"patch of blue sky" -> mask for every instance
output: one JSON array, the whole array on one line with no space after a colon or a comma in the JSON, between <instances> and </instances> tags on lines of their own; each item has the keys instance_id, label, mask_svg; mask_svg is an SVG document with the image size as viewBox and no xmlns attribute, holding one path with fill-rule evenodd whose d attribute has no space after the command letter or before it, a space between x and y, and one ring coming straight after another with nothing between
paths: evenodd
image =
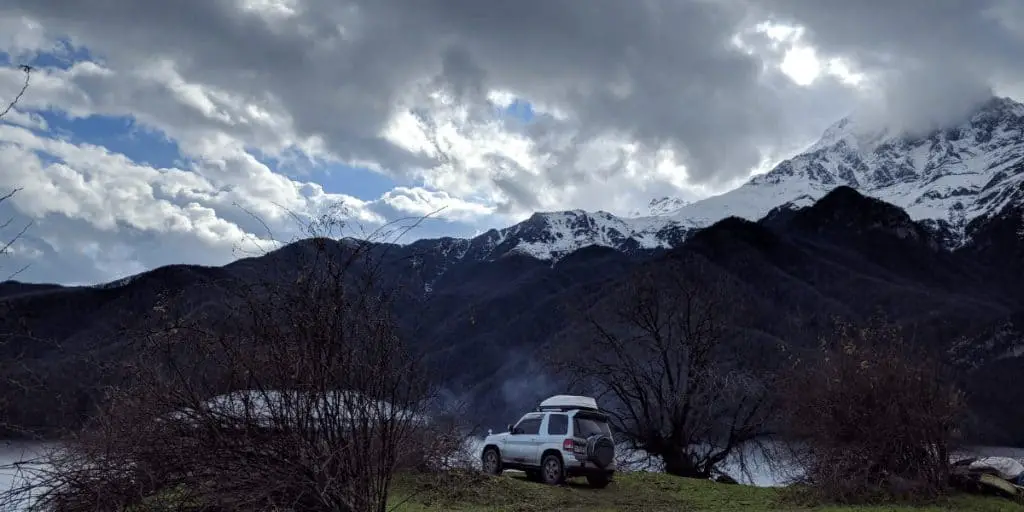
<instances>
[{"instance_id":1,"label":"patch of blue sky","mask_svg":"<svg viewBox=\"0 0 1024 512\"><path fill-rule=\"evenodd\" d=\"M472 238L482 232L478 224L459 220L454 220L441 217L429 217L422 219L407 219L401 225L411 225L415 222L415 227L404 234L400 239L395 240L399 243L410 243L420 239L432 239L448 237L457 238Z\"/></svg>"},{"instance_id":2,"label":"patch of blue sky","mask_svg":"<svg viewBox=\"0 0 1024 512\"><path fill-rule=\"evenodd\" d=\"M506 119L510 119L526 123L532 122L536 115L532 105L527 101L517 98L505 107L499 109L500 115Z\"/></svg>"},{"instance_id":3,"label":"patch of blue sky","mask_svg":"<svg viewBox=\"0 0 1024 512\"><path fill-rule=\"evenodd\" d=\"M104 147L111 152L119 153L140 164L159 167L184 166L178 145L162 133L136 123L130 116L105 116L95 115L83 118L70 118L65 113L55 110L36 111L47 123L47 135L60 138L76 144L84 143ZM70 40L62 39L57 41L52 51L23 56L15 56L0 52L0 64L8 66L26 64L36 68L51 68L68 69L76 62L95 60L95 56L86 48L74 46ZM39 154L44 162L51 163L55 160L48 155Z\"/></svg>"},{"instance_id":4,"label":"patch of blue sky","mask_svg":"<svg viewBox=\"0 0 1024 512\"><path fill-rule=\"evenodd\" d=\"M77 144L85 143L104 147L109 151L122 154L137 163L158 168L182 167L186 165L177 144L161 132L139 124L133 118L126 116L103 116L97 115L81 118L70 118L61 112L46 111L38 113L45 119L49 129L49 135L56 136Z\"/></svg>"},{"instance_id":5,"label":"patch of blue sky","mask_svg":"<svg viewBox=\"0 0 1024 512\"><path fill-rule=\"evenodd\" d=\"M18 65L27 65L37 68L48 68L69 69L75 62L95 60L95 56L86 48L74 46L69 39L59 39L51 51L22 56L13 56L7 53L0 52L0 64L5 66Z\"/></svg>"}]
</instances>

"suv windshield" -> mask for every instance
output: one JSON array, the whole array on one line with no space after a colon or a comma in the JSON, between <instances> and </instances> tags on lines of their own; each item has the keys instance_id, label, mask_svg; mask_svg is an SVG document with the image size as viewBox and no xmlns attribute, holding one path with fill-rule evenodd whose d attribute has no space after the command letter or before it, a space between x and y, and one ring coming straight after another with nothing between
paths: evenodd
<instances>
[{"instance_id":1,"label":"suv windshield","mask_svg":"<svg viewBox=\"0 0 1024 512\"><path fill-rule=\"evenodd\" d=\"M574 435L578 437L589 437L596 434L611 435L611 431L606 418L600 416L584 415L576 415L574 418Z\"/></svg>"}]
</instances>

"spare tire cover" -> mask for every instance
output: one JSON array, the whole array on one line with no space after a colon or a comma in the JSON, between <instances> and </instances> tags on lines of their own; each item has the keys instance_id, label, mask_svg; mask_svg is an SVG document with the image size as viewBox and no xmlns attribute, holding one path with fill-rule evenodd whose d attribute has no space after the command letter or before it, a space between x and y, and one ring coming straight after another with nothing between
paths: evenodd
<instances>
[{"instance_id":1,"label":"spare tire cover","mask_svg":"<svg viewBox=\"0 0 1024 512\"><path fill-rule=\"evenodd\" d=\"M606 467L612 463L614 459L615 448L612 440L606 436L594 436L588 441L591 461L601 467Z\"/></svg>"}]
</instances>

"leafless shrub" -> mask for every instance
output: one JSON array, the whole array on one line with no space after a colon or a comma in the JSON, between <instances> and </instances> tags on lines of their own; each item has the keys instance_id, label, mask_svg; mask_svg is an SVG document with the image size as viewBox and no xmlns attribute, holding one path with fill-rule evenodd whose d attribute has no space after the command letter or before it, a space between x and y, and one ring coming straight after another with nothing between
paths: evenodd
<instances>
[{"instance_id":1,"label":"leafless shrub","mask_svg":"<svg viewBox=\"0 0 1024 512\"><path fill-rule=\"evenodd\" d=\"M878 498L926 499L941 494L946 489L949 473L949 456L957 425L964 408L964 396L955 387L941 362L922 348L913 346L896 327L876 319L863 326L839 324L834 333L822 340L818 353L806 358L795 358L783 390L785 398L784 409L789 431L795 438L793 454L816 498L844 502L867 501Z\"/></svg>"},{"instance_id":2,"label":"leafless shrub","mask_svg":"<svg viewBox=\"0 0 1024 512\"><path fill-rule=\"evenodd\" d=\"M738 303L728 300L720 283L705 278L702 260L678 257L663 263L658 269L639 272L622 290L614 290L611 305L595 305L584 315L589 328L554 354L552 364L578 388L595 394L610 415L613 431L628 447L659 458L666 473L681 476L707 478L737 449L765 433L771 405L764 379L740 367L738 360L723 357L733 314L738 312Z\"/></svg>"},{"instance_id":3,"label":"leafless shrub","mask_svg":"<svg viewBox=\"0 0 1024 512\"><path fill-rule=\"evenodd\" d=\"M9 501L34 494L33 510L122 510L126 507L158 507L177 510L277 510L384 511L393 476L398 469L436 470L446 468L460 445L457 421L435 421L441 409L428 371L398 333L392 315L398 286L384 278L388 263L387 245L327 236L342 226L333 219L320 219L311 237L267 256L279 265L249 262L235 265L232 276L202 289L164 298L140 324L135 357L118 367L123 382L108 389L104 406L90 424L47 458L31 484L8 493Z\"/></svg>"}]
</instances>

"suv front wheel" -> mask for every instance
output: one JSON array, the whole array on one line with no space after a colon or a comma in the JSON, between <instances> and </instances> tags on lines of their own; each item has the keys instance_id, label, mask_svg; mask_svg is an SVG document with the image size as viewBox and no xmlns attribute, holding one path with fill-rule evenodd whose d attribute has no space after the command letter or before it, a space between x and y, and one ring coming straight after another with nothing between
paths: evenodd
<instances>
[{"instance_id":1,"label":"suv front wheel","mask_svg":"<svg viewBox=\"0 0 1024 512\"><path fill-rule=\"evenodd\" d=\"M484 450L481 461L482 461L482 468L485 473L492 475L500 475L502 471L502 466L500 456L498 450L495 448L491 447Z\"/></svg>"},{"instance_id":2,"label":"suv front wheel","mask_svg":"<svg viewBox=\"0 0 1024 512\"><path fill-rule=\"evenodd\" d=\"M543 458L542 463L541 475L544 483L551 485L559 485L565 482L565 474L563 464L561 458L554 454L549 454Z\"/></svg>"}]
</instances>

